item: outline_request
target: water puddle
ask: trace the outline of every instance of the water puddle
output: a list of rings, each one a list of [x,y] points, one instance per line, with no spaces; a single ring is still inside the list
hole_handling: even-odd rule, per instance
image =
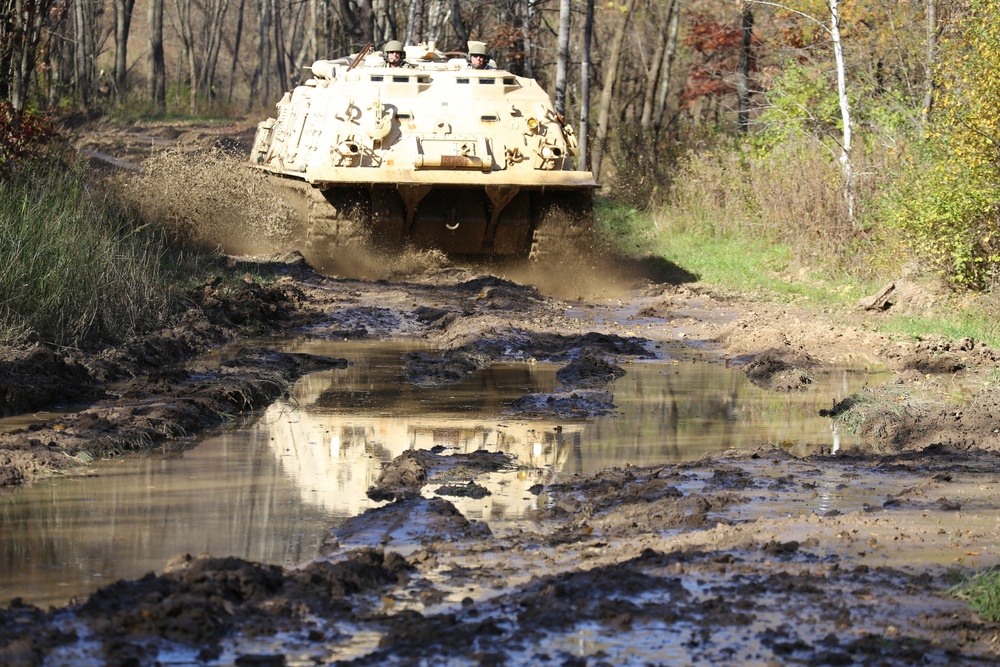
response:
[[[402,353],[420,348],[418,343],[291,341],[282,344],[283,349],[349,359],[350,367],[313,374],[299,381],[289,396],[276,402],[247,425],[211,435],[185,451],[167,456],[149,455],[96,465],[89,476],[54,479],[0,496],[0,605],[17,596],[37,605],[60,603],[120,579],[160,570],[173,554],[208,552],[291,566],[313,559],[330,528],[378,504],[364,495],[384,464],[408,449],[440,447],[446,454],[486,449],[511,454],[521,469],[490,474],[481,482],[492,494],[481,500],[449,497],[470,520],[515,521],[540,501],[531,486],[616,466],[640,466],[691,460],[713,451],[775,442],[799,455],[834,445],[829,419],[818,417],[818,411],[873,380],[873,376],[844,369],[818,378],[806,393],[776,394],[753,387],[739,371],[715,364],[682,361],[632,363],[613,387],[616,415],[583,420],[528,420],[508,414],[508,404],[525,394],[551,392],[557,385],[555,364],[500,364],[476,374],[459,384],[427,389],[401,383]],[[851,443],[840,435],[841,447]]]

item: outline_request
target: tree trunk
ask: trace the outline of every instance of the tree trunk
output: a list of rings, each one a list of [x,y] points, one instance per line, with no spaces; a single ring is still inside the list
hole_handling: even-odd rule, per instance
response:
[[[308,63],[314,62],[317,58],[316,54],[318,11],[317,4],[318,0],[307,0],[307,17],[302,42],[294,61],[297,72]]]
[[[406,34],[404,44],[416,44],[426,41],[426,27],[425,20],[426,9],[424,0],[410,0]]]
[[[91,5],[87,0],[77,0],[73,3],[74,29],[74,87],[80,106],[84,109],[88,109],[94,92],[96,81],[96,59],[94,41],[97,30]]]
[[[657,92],[654,114],[654,128],[658,131],[662,128],[666,105],[666,100],[669,90],[671,79],[673,62],[676,54],[679,30],[680,0],[672,0],[668,11],[669,25],[666,49],[659,88]]]
[[[461,3],[457,0],[451,0],[451,20],[452,26],[461,49],[465,50],[469,37],[469,33],[462,18],[461,9]]]
[[[197,114],[198,75],[195,56],[195,43],[192,14],[192,0],[174,0],[174,9],[178,25],[178,31],[181,37],[182,49],[182,61],[187,65],[189,88],[188,111],[192,116]]]
[[[594,19],[594,0],[585,0],[586,4],[583,47],[581,58],[580,134],[579,138],[580,156],[580,170],[588,170],[589,158],[588,152],[589,142],[590,61]]]
[[[850,221],[855,224],[854,203],[854,180],[853,167],[851,159],[852,143],[852,120],[846,85],[846,70],[839,26],[840,22],[838,0],[828,0],[831,17],[831,37],[833,41],[837,73],[838,91],[843,128],[840,162],[845,184],[845,197]]]
[[[115,48],[114,84],[116,98],[121,99],[125,96],[127,81],[127,43],[135,0],[114,0],[115,38]]]
[[[555,82],[555,98],[554,103],[556,114],[565,115],[565,106],[569,52],[572,4],[572,0],[560,0],[559,7],[558,47],[557,68]]]
[[[657,23],[660,29],[656,46],[652,60],[648,68],[646,78],[646,84],[643,99],[643,105],[640,120],[640,125],[645,131],[652,126],[653,111],[657,85],[663,66],[664,55],[667,49],[669,17],[670,7],[665,17],[657,11]]]
[[[436,48],[442,41],[442,37],[446,31],[447,17],[448,11],[446,8],[444,0],[429,0],[424,38],[427,43],[434,43]]]
[[[237,64],[239,61],[239,57],[243,27],[245,10],[245,4],[246,0],[240,0],[238,15],[236,34],[234,40],[230,73],[229,88],[227,97],[227,101],[232,102],[234,86],[235,84]]]
[[[262,77],[264,80],[264,90],[263,95],[267,97],[267,81],[266,72],[270,57],[270,8],[271,4],[270,0],[259,0],[260,12],[259,16],[257,62],[252,78],[248,101],[248,111],[257,100]]]
[[[616,28],[606,69],[599,106],[599,113],[597,133],[595,139],[592,157],[592,169],[596,177],[600,178],[600,169],[604,145],[608,134],[611,108],[613,97],[614,82],[618,76],[618,70],[627,27],[634,10],[636,0],[627,0],[624,14]]]
[[[750,102],[751,98],[750,83],[750,74],[752,59],[751,49],[752,45],[752,35],[754,20],[752,10],[752,3],[744,2],[741,24],[741,44],[737,78],[738,116],[740,132],[748,133],[750,124]]]
[[[229,0],[210,0],[204,7],[207,15],[203,31],[204,54],[203,61],[199,74],[198,88],[202,96],[208,103],[210,107],[213,105],[216,70],[224,32],[225,20],[228,13]]]
[[[921,116],[921,135],[925,136],[926,128],[933,105],[935,88],[934,81],[934,67],[936,59],[936,38],[937,34],[936,5],[935,0],[926,0],[925,14],[926,18],[926,51],[924,61],[925,90]]]
[[[276,67],[279,86],[279,93],[290,89],[290,83],[287,62],[288,53],[287,52],[281,14],[281,7],[280,0],[272,0],[272,23],[274,31],[274,46]]]
[[[150,0],[148,11],[149,52],[148,56],[149,64],[149,100],[158,112],[163,113],[166,109],[165,93],[166,87],[166,77],[163,38],[163,0]]]
[[[522,32],[524,59],[524,76],[534,79],[534,75],[532,48],[532,24],[534,13],[534,6],[531,0],[522,0]]]
[[[0,5],[4,17],[0,22],[0,90],[2,97],[9,100],[15,111],[22,113],[27,106],[29,85],[36,60],[36,51],[49,10],[52,4],[51,0],[39,0],[35,2],[28,2],[24,0],[4,0]]]

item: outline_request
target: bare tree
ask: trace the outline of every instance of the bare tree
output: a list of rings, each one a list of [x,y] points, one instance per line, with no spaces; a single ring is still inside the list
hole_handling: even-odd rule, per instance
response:
[[[116,96],[120,99],[126,92],[128,62],[127,61],[127,44],[135,0],[113,0],[115,31],[115,49],[114,84]]]
[[[750,74],[752,59],[751,51],[753,26],[754,22],[752,7],[752,2],[743,2],[741,21],[741,43],[737,77],[738,117],[740,130],[745,133],[749,131],[750,119]]]
[[[451,20],[452,28],[456,35],[456,39],[463,47],[469,39],[469,32],[463,20],[461,9],[461,5],[459,0],[450,0],[451,6],[450,16]]]
[[[644,129],[648,129],[652,126],[653,112],[657,86],[664,63],[664,57],[667,52],[668,34],[667,27],[674,2],[670,2],[665,16],[661,10],[663,6],[658,3],[654,4],[654,21],[658,27],[656,43],[652,59],[648,68],[641,116],[639,125]],[[669,72],[664,75],[669,77]]]
[[[666,38],[666,47],[661,68],[660,82],[656,97],[654,112],[654,128],[658,130],[662,129],[666,106],[666,101],[670,86],[673,65],[676,54],[678,41],[680,8],[681,0],[672,0],[668,9],[669,26]]]
[[[580,135],[579,139],[581,160],[579,168],[587,170],[589,162],[589,156],[588,152],[589,140],[590,72],[591,49],[594,19],[594,0],[586,0],[583,47],[581,57],[581,88],[580,111]]]
[[[35,67],[37,47],[43,32],[45,19],[52,4],[52,0],[1,0],[0,5],[2,12],[0,23],[0,91],[5,99],[9,99],[14,109],[19,112],[26,108],[28,97],[28,85]]]
[[[97,81],[97,73],[96,42],[98,30],[96,19],[97,13],[101,10],[88,0],[76,0],[73,4],[74,48],[74,58],[73,87],[80,105],[85,109],[89,106]]]
[[[410,0],[405,43],[412,44],[423,41],[424,37],[423,23],[424,9],[424,4],[423,0]]]
[[[266,72],[270,61],[270,42],[271,0],[259,0],[258,35],[256,67],[252,76],[248,102],[248,110],[257,99],[258,93],[262,91],[263,97],[268,97],[269,88],[267,83],[269,79]],[[259,90],[263,83],[263,91]]]
[[[530,0],[521,0],[521,15],[522,23],[521,27],[524,57],[524,63],[523,72],[524,76],[534,78],[535,74],[534,69],[532,49],[532,26],[534,15],[534,3]]]
[[[207,15],[203,25],[201,42],[204,46],[204,58],[198,78],[198,89],[211,107],[214,97],[214,92],[219,55],[221,50],[230,0],[208,0],[204,7]]]
[[[240,0],[237,19],[237,27],[233,45],[231,50],[232,54],[232,59],[230,69],[230,78],[227,99],[231,103],[233,96],[233,90],[235,85],[237,64],[238,63],[242,37],[244,19],[245,5],[246,0]]]
[[[926,32],[926,48],[924,60],[925,93],[921,116],[921,132],[925,131],[928,119],[932,109],[935,89],[933,71],[936,59],[937,43],[937,33],[936,0],[926,0],[925,12]]]
[[[610,54],[607,61],[599,106],[598,128],[592,153],[592,170],[599,179],[602,154],[609,128],[614,85],[615,81],[619,74],[619,67],[626,31],[634,10],[636,0],[627,0],[623,15],[616,28],[613,39]]]
[[[149,78],[149,99],[158,112],[166,111],[166,73],[164,51],[163,30],[164,5],[162,0],[150,0],[148,11],[148,35],[149,45],[148,56]]]
[[[189,91],[188,112],[192,115],[197,114],[197,83],[198,75],[195,58],[194,32],[192,14],[192,0],[174,0],[174,10],[177,21],[177,31],[181,38],[182,46],[182,59],[188,70]]]

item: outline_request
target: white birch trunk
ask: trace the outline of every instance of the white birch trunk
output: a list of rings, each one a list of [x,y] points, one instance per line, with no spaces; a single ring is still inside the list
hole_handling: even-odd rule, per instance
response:
[[[571,0],[560,0],[559,7],[558,48],[557,66],[555,82],[555,98],[554,102],[556,114],[565,115],[565,105],[567,81],[572,4]]]
[[[845,183],[845,197],[849,218],[853,225],[855,221],[854,204],[854,181],[853,167],[851,159],[852,143],[852,122],[850,106],[847,94],[845,62],[839,28],[840,20],[838,4],[838,0],[828,0],[831,17],[831,37],[834,47],[838,87],[838,94],[842,119],[843,129],[841,148],[840,163]]]

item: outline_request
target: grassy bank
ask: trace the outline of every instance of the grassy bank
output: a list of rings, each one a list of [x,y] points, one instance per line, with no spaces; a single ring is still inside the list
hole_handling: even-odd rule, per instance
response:
[[[758,236],[743,236],[731,226],[708,226],[665,208],[645,212],[603,198],[597,201],[596,218],[600,235],[622,255],[637,257],[656,256],[673,263],[695,275],[699,281],[717,288],[740,293],[763,300],[845,312],[857,308],[858,299],[875,294],[893,277],[889,275],[862,278],[849,271],[809,265],[795,259],[798,253],[786,243],[769,241]],[[952,339],[970,337],[994,347],[1000,347],[999,309],[994,295],[983,293],[953,293],[940,294],[935,309],[923,315],[888,315],[874,326],[884,331],[914,337],[936,334]]]
[[[187,271],[179,254],[116,193],[90,181],[82,167],[68,166],[54,159],[24,160],[0,185],[0,297],[0,340],[6,344],[41,342],[64,346],[84,347],[120,341],[161,324],[178,299],[178,285]]]

